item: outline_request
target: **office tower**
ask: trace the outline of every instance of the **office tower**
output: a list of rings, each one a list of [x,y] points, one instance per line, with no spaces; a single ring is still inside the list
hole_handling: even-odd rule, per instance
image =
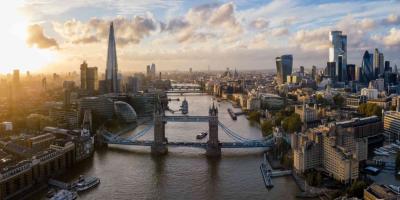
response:
[[[88,94],[93,95],[98,89],[98,68],[96,67],[91,67],[87,68],[87,74],[86,81],[87,90]]]
[[[346,81],[346,77],[347,56],[347,36],[342,34],[342,31],[331,31],[329,35],[330,46],[329,51],[329,62],[335,62],[336,64],[336,73],[334,73],[338,76],[337,80],[340,81]]]
[[[156,76],[156,67],[154,63],[152,63],[151,68],[151,73],[153,78],[157,77]]]
[[[149,78],[151,75],[151,69],[150,65],[147,65],[146,74]]]
[[[336,78],[336,63],[334,62],[327,62],[327,65],[325,71],[326,76],[330,77],[333,80],[337,79]]]
[[[19,73],[20,74],[18,69],[14,69],[16,70],[13,70],[13,83],[14,87],[17,87],[19,85],[20,81],[20,77]]]
[[[88,66],[85,60],[80,66],[80,70],[81,82],[81,88],[82,90],[86,90],[87,88],[87,70]]]
[[[312,66],[311,76],[314,81],[316,78],[317,73],[317,69],[316,66]]]
[[[385,61],[384,67],[385,66],[384,68],[386,69],[383,71],[388,72],[392,72],[392,69],[390,65],[390,61]]]
[[[127,90],[128,93],[137,93],[139,90],[140,86],[140,82],[139,77],[135,76],[133,77],[128,77]]]
[[[89,95],[93,95],[98,89],[98,71],[97,67],[88,67],[88,65],[85,60],[81,65],[80,67],[81,83],[81,89],[82,91],[86,91]]]
[[[282,84],[286,82],[286,77],[292,73],[293,60],[293,56],[291,55],[283,55],[280,57],[276,57],[277,76],[277,78],[278,84]]]
[[[373,66],[375,77],[378,77],[379,74],[383,74],[384,70],[384,57],[382,52],[381,54],[377,48],[375,48],[373,58]]]
[[[347,80],[350,81],[355,81],[356,79],[356,66],[353,64],[348,64],[347,67]]]
[[[361,69],[359,66],[356,66],[355,69],[355,81],[360,81],[360,77]]]
[[[106,75],[106,80],[108,88],[108,91],[112,93],[117,93],[119,92],[118,73],[117,56],[115,39],[114,34],[113,22],[111,22],[110,27],[109,33],[108,50],[107,56]]]
[[[304,75],[305,69],[304,71],[304,66],[300,66],[300,71],[301,75]]]
[[[192,74],[192,68],[189,68],[189,73]]]
[[[371,54],[367,51],[366,50],[363,56],[361,67],[360,82],[365,83],[370,83],[368,82],[374,79],[373,62],[373,55]]]

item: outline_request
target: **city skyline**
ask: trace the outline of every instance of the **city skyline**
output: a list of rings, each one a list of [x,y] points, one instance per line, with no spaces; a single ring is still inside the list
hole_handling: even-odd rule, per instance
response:
[[[396,12],[400,7],[399,1],[353,1],[349,2],[337,1],[325,1],[318,3],[288,0],[266,2],[252,1],[248,2],[242,1],[205,1],[200,4],[186,1],[152,1],[130,3],[122,1],[114,4],[90,1],[86,2],[74,1],[66,5],[60,5],[55,1],[42,2],[34,1],[17,1],[12,5],[8,4],[1,10],[12,16],[12,20],[1,20],[11,28],[5,31],[2,37],[6,45],[12,45],[16,48],[1,50],[6,58],[0,63],[1,67],[0,73],[9,73],[14,69],[29,70],[35,72],[65,72],[73,68],[79,69],[79,65],[84,59],[92,66],[97,66],[101,72],[105,70],[107,49],[108,25],[113,20],[115,24],[117,50],[119,54],[119,68],[122,72],[145,71],[146,65],[156,63],[160,71],[173,70],[206,70],[209,65],[212,69],[223,70],[228,67],[240,70],[263,69],[275,69],[275,57],[284,54],[292,54],[294,70],[303,65],[310,69],[313,64],[323,69],[328,59],[329,31],[334,30],[342,31],[348,38],[348,64],[361,65],[363,52],[368,49],[371,53],[377,47],[393,64],[399,64],[398,52],[400,43],[399,17]],[[20,55],[30,59],[18,59]],[[313,13],[309,14],[310,9]]]

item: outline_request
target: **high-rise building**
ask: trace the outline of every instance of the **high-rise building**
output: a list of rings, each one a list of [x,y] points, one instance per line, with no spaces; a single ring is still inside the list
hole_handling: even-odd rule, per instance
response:
[[[353,64],[348,64],[347,67],[347,80],[350,81],[355,81],[356,79],[356,66]]]
[[[276,57],[277,76],[277,80],[279,84],[282,84],[286,82],[286,77],[292,73],[293,61],[293,56],[291,55],[283,55],[280,57]]]
[[[329,62],[335,62],[336,64],[336,74],[338,77],[337,81],[346,81],[346,77],[347,77],[346,73],[347,59],[347,36],[342,34],[342,31],[331,31],[329,35],[330,46],[329,51]]]
[[[80,70],[81,82],[81,88],[82,90],[86,90],[87,88],[87,70],[88,66],[85,60],[80,66]]]
[[[384,67],[385,65],[385,70],[383,71],[388,72],[392,72],[392,69],[390,65],[390,61],[385,61]]]
[[[106,76],[105,78],[107,83],[108,89],[109,92],[113,93],[117,93],[119,92],[118,71],[117,59],[116,44],[115,40],[113,22],[111,22],[110,27],[109,33],[108,48],[107,59],[106,72]]]
[[[317,70],[316,66],[312,66],[311,76],[313,80],[315,80],[317,75]]]
[[[325,70],[325,74],[333,80],[337,79],[336,78],[336,63],[334,62],[327,62],[327,65]]]
[[[88,67],[88,66],[85,60],[81,65],[80,67],[81,83],[81,89],[82,91],[86,91],[89,95],[93,95],[98,89],[98,71],[97,67]]]
[[[87,90],[89,94],[94,94],[98,89],[98,68],[96,67],[89,67],[87,70],[87,75],[86,82],[87,80],[86,86],[87,84]]]
[[[304,66],[300,66],[300,73],[303,77],[304,76],[304,72],[305,72]]]
[[[156,67],[154,63],[152,63],[151,66],[151,71],[152,77],[156,77]]]
[[[20,74],[18,69],[14,69],[16,70],[13,70],[13,84],[16,88],[19,84],[20,82]]]
[[[361,67],[360,81],[364,83],[370,83],[368,82],[374,79],[373,62],[373,55],[371,54],[367,51],[366,50],[363,56]]]
[[[378,78],[379,74],[383,74],[384,70],[384,57],[382,52],[381,54],[377,48],[375,48],[373,56],[373,64],[374,74],[376,78],[377,76]]]
[[[150,65],[147,65],[146,72],[146,74],[149,78],[151,75],[151,69]]]
[[[140,86],[140,82],[139,77],[135,76],[133,77],[128,77],[127,88],[127,92],[132,93],[137,93],[139,90]]]

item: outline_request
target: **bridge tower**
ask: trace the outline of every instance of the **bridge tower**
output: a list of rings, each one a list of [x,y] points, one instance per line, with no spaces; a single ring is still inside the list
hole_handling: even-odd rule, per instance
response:
[[[151,148],[151,152],[154,154],[159,155],[165,154],[168,152],[167,145],[167,140],[165,136],[165,125],[166,121],[164,119],[165,113],[159,97],[159,95],[156,100],[154,114],[154,143]]]
[[[212,107],[209,110],[209,139],[207,143],[206,155],[211,157],[220,156],[221,154],[221,148],[220,143],[218,137],[218,110],[213,103]]]

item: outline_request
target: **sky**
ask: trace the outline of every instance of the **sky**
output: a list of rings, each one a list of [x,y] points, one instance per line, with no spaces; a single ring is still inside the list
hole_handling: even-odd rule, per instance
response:
[[[208,70],[221,70],[228,68],[241,70],[268,69],[275,69],[275,57],[285,54],[293,54],[295,70],[301,65],[309,68],[313,65],[323,68],[328,60],[329,30],[339,30],[348,36],[348,63],[360,65],[362,55],[365,50],[372,51],[377,48],[394,64],[400,65],[400,0],[357,0],[351,1],[333,0],[253,0],[219,1],[205,0],[199,1],[169,0],[57,0],[13,0],[2,4],[0,22],[4,28],[0,33],[0,73],[8,73],[17,68],[23,71],[40,72],[61,72],[78,71],[81,63],[86,60],[90,66],[97,66],[101,72],[105,70],[109,23],[114,22],[117,45],[118,64],[121,72],[144,71],[147,64],[155,63],[158,70]]]

